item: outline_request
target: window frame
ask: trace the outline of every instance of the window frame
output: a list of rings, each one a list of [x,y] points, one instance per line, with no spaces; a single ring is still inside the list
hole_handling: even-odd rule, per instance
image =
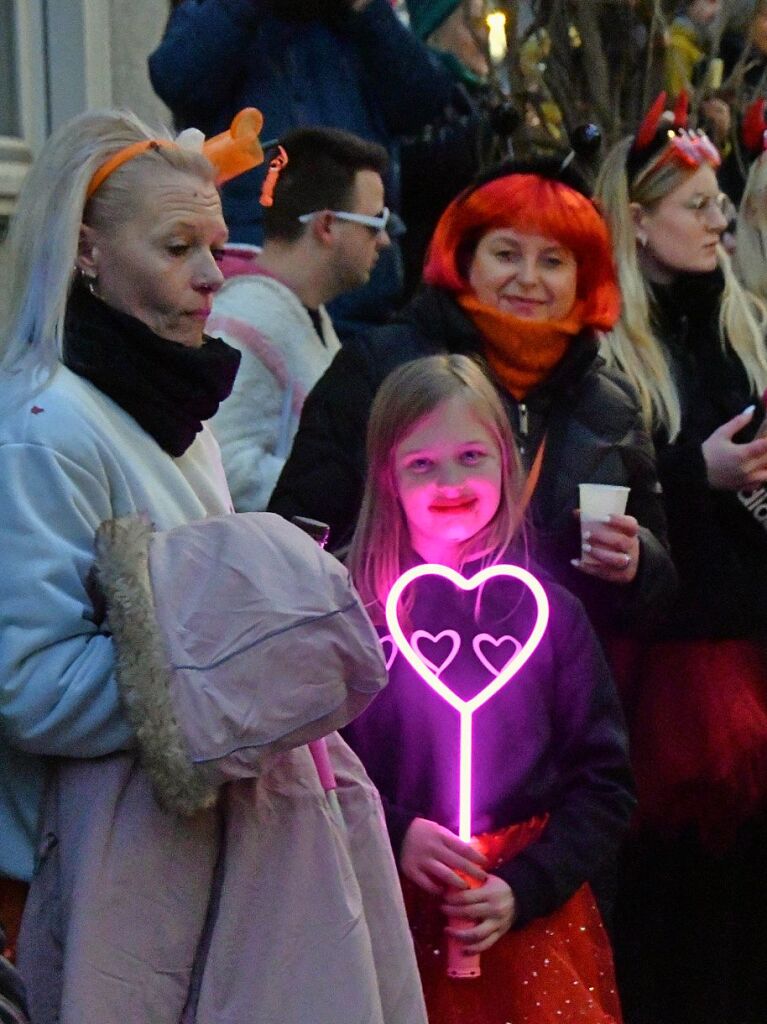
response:
[[[20,136],[0,136],[0,224],[12,214],[22,182],[35,156],[50,132],[71,116],[87,109],[111,104],[110,4],[102,0],[69,0],[64,5],[57,0],[11,0],[14,4]]]
[[[14,0],[14,16],[16,59],[15,65],[20,136],[0,135],[0,216],[7,216],[11,213],[23,179],[45,135],[46,125],[43,0]]]

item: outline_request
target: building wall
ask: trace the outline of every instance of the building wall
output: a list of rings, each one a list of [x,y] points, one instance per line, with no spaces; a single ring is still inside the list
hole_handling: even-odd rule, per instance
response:
[[[147,57],[160,41],[167,18],[168,8],[167,0],[131,0],[128,4],[121,0],[109,0],[110,16],[104,22],[110,37],[103,41],[109,54],[109,73],[111,80],[111,105],[132,109],[147,121],[166,121],[170,118],[167,109],[154,94],[148,77]],[[4,239],[5,225],[0,222],[0,325],[5,320],[8,304],[9,257],[7,244]]]
[[[7,311],[7,291],[8,279],[10,268],[10,263],[7,252],[7,245],[2,240],[5,227],[0,224],[0,325],[4,322]]]
[[[147,57],[154,50],[161,39],[167,18],[168,6],[167,0],[131,0],[130,4],[121,0],[110,0],[111,12],[110,20],[112,67],[112,93],[114,106],[128,106],[145,119],[167,121],[169,116],[167,109],[153,92],[147,71]]]

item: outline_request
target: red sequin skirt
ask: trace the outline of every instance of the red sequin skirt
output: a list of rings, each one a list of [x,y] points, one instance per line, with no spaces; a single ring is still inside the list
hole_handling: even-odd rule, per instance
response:
[[[662,831],[675,830],[694,824],[702,840],[713,849],[729,846],[739,826],[767,807],[767,651],[765,641],[747,638],[658,643],[619,652],[613,662],[621,689],[627,696],[632,761],[639,795],[638,822]]]
[[[405,879],[403,888],[417,956],[430,1024],[617,1024],[622,1021],[615,980],[611,948],[590,888],[585,884],[556,912],[503,935],[481,958],[481,977],[457,980],[447,976],[444,929],[447,923],[437,900]],[[474,838],[475,843],[495,868],[506,862],[539,837],[545,826],[545,818],[533,820]]]

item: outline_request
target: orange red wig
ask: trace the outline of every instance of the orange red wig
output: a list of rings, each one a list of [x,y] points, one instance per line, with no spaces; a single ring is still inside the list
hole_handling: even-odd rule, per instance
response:
[[[599,330],[609,330],[617,321],[620,310],[620,296],[607,224],[587,196],[556,179],[530,173],[512,173],[494,179],[457,197],[442,214],[431,241],[424,271],[424,282],[456,293],[469,292],[468,271],[477,244],[488,232],[502,228],[552,238],[573,252],[578,266],[577,297],[584,302],[584,326]]]

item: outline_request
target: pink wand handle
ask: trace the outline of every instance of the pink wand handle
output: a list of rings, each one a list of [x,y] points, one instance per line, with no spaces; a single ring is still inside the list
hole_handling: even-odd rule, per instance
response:
[[[324,737],[307,743],[309,748],[322,786],[326,793],[336,789],[336,782],[335,775],[330,760],[325,739]]]
[[[480,954],[465,955],[464,951],[465,947],[462,942],[448,935],[447,940],[447,976],[453,978],[476,978],[481,975],[480,960]],[[467,929],[472,927],[477,923],[471,919],[457,918],[448,918],[449,927],[459,929]],[[457,872],[471,888],[478,888],[480,883],[463,872]]]
[[[464,951],[465,945],[451,936],[447,936],[447,973],[448,977],[459,979],[472,978],[477,978],[481,975],[480,960],[480,954],[465,955]],[[452,918],[448,920],[452,928],[470,928],[476,923],[468,919]]]

